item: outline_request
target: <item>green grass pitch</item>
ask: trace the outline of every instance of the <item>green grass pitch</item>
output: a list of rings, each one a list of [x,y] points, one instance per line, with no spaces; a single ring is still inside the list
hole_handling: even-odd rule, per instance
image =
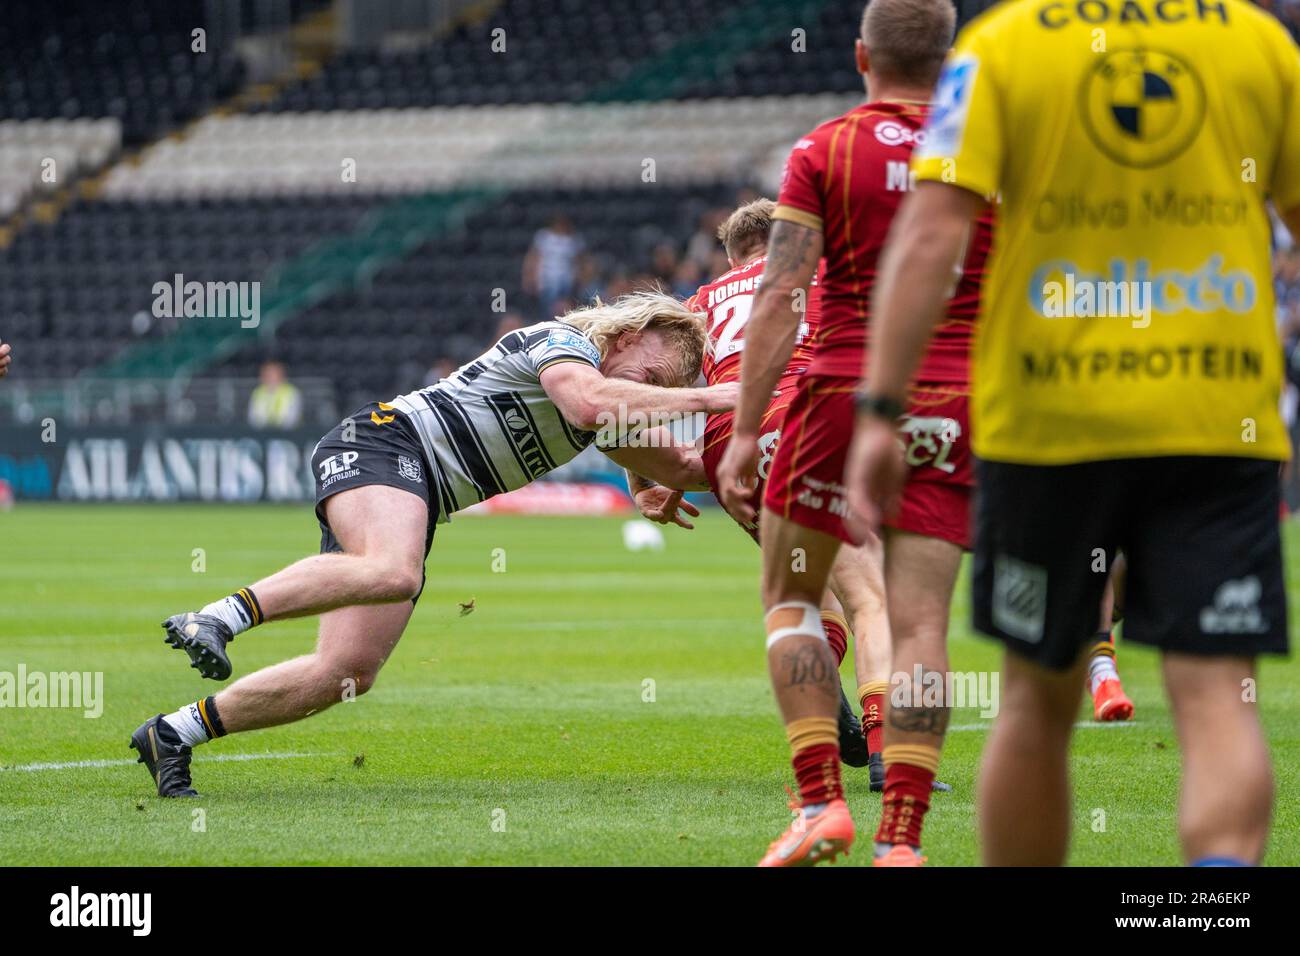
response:
[[[105,704],[98,720],[67,709],[0,709],[0,865],[349,864],[513,864],[752,865],[790,819],[783,786],[792,782],[786,743],[765,674],[757,591],[758,552],[720,511],[706,512],[693,533],[667,528],[665,551],[629,553],[617,519],[462,517],[440,531],[428,564],[428,585],[410,628],[370,694],[301,723],[218,741],[195,752],[196,801],[161,801],[125,744],[142,719],[214,691],[163,640],[158,623],[167,614],[199,606],[316,549],[318,538],[310,508],[20,506],[0,520],[0,671],[103,671]],[[1132,726],[1081,726],[1074,746],[1074,865],[1173,865],[1180,862],[1174,831],[1178,755],[1153,653],[1121,643],[1119,664],[1138,713]],[[1271,661],[1263,666],[1259,697],[1275,760],[1279,792],[1269,864],[1300,864],[1300,663]],[[976,864],[973,786],[987,721],[968,709],[954,714],[940,774],[955,791],[935,796],[925,846],[933,865]],[[312,648],[315,622],[274,623],[240,637],[231,650],[237,676]],[[953,609],[952,658],[954,670],[996,670],[995,645],[970,634],[964,580]],[[845,768],[860,844],[846,864],[863,866],[879,810],[862,771]],[[1294,593],[1297,529],[1287,526]],[[206,571],[193,571],[195,548],[203,548]],[[505,572],[492,570],[497,548],[504,549]]]

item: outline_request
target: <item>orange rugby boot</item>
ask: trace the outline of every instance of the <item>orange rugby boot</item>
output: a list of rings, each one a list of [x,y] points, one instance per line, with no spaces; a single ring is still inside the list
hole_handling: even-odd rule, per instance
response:
[[[873,861],[873,867],[922,867],[928,859],[917,850],[905,844],[894,844],[888,852],[880,856],[875,857]]]
[[[1126,721],[1132,719],[1134,712],[1134,705],[1124,692],[1119,678],[1109,678],[1099,683],[1093,697],[1095,719],[1099,721]]]
[[[808,814],[806,808],[799,810],[799,814],[784,834],[770,845],[766,854],[759,863],[758,867],[782,867],[811,866],[824,860],[832,861],[841,853],[847,854],[855,838],[854,824],[844,799],[835,799],[825,804],[813,815]]]

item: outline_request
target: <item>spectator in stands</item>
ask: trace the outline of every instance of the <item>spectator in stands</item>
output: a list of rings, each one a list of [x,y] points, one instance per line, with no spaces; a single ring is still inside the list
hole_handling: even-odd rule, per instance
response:
[[[2,378],[7,374],[9,366],[11,363],[11,347],[0,340],[0,378]]]
[[[607,298],[604,294],[604,283],[602,279],[599,261],[596,256],[588,252],[584,252],[578,257],[575,284],[576,297],[580,306],[587,306],[597,297]]]
[[[713,254],[718,247],[717,232],[718,228],[731,212],[730,208],[715,208],[707,211],[700,216],[696,230],[686,246],[686,257],[696,263],[702,271],[712,275],[722,274],[708,271],[713,262]]]
[[[1273,6],[1273,11],[1278,18],[1288,29],[1296,40],[1300,43],[1300,0],[1279,0]]]
[[[503,314],[494,333],[493,341],[499,340],[507,334],[524,327],[526,323],[523,316],[519,311],[511,310]]]
[[[261,366],[258,385],[254,388],[249,403],[248,416],[249,424],[257,428],[277,428],[286,429],[294,427],[301,423],[303,411],[302,397],[298,388],[288,381],[285,366],[278,361],[267,361]]]
[[[522,286],[525,292],[536,299],[539,319],[544,320],[561,313],[555,311],[554,305],[557,301],[570,299],[574,290],[577,260],[584,247],[583,240],[577,234],[572,223],[565,215],[554,217],[550,224],[536,233],[523,265]]]
[[[678,252],[676,247],[672,242],[664,240],[655,244],[651,256],[651,273],[653,277],[662,287],[666,288],[670,286],[676,273],[678,265]]]
[[[1300,247],[1286,251],[1279,251],[1275,256],[1275,266],[1274,281],[1278,324],[1285,341],[1294,336],[1300,343]]]
[[[679,264],[674,274],[671,289],[673,295],[681,299],[690,298],[705,280],[705,276],[696,260],[689,258],[684,258]]]
[[[435,384],[453,373],[459,365],[451,358],[444,355],[436,360],[430,367],[425,376],[421,387],[427,388]]]

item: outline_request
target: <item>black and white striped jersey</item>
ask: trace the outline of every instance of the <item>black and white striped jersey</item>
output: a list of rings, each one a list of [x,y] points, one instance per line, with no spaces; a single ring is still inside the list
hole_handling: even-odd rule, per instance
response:
[[[446,521],[452,513],[500,493],[520,488],[579,455],[595,438],[594,433],[578,430],[568,423],[548,397],[540,382],[541,371],[557,363],[577,361],[599,368],[599,350],[579,329],[559,321],[547,321],[509,333],[487,352],[434,385],[393,399],[390,403],[413,421],[437,483],[439,521]]]

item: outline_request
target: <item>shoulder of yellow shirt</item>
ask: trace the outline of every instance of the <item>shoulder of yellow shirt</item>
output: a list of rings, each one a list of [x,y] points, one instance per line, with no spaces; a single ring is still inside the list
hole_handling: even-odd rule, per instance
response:
[[[963,48],[963,41],[977,36],[981,38],[997,35],[1035,21],[1045,7],[1053,6],[1072,11],[1081,3],[1101,4],[1117,12],[1132,2],[1148,15],[1157,5],[1178,4],[1181,13],[1185,7],[1195,7],[1198,2],[1222,6],[1231,11],[1229,18],[1269,35],[1283,46],[1300,52],[1295,40],[1278,18],[1260,7],[1252,0],[1004,0],[980,12],[963,27],[956,38],[955,48]],[[1076,16],[1072,17],[1072,24],[1089,31],[1111,22],[1111,18],[1095,22],[1084,20]]]

